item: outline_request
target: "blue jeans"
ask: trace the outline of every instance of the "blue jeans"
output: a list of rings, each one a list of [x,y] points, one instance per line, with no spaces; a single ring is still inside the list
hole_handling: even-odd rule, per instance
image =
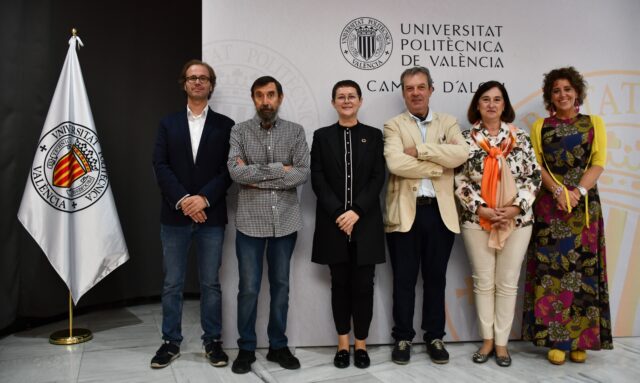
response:
[[[221,289],[218,276],[218,272],[221,265],[224,234],[224,226],[205,226],[196,224],[185,226],[177,226],[161,225],[161,238],[163,249],[163,268],[165,273],[162,294],[163,319],[162,326],[163,339],[179,345],[183,338],[181,331],[181,326],[183,302],[183,291],[187,265],[187,259],[191,242],[195,242],[198,262],[198,270],[201,296],[200,304],[201,325],[204,333],[202,339],[204,344],[220,338],[222,325],[221,314]]]
[[[237,325],[239,334],[238,345],[241,350],[255,351],[256,347],[256,334],[255,329],[258,297],[262,279],[263,259],[266,246],[266,255],[268,267],[268,276],[270,287],[270,312],[267,332],[271,349],[277,349],[287,347],[288,340],[285,334],[288,310],[290,261],[295,245],[297,236],[297,232],[281,237],[270,237],[262,238],[248,236],[237,230],[236,235],[236,248],[239,270],[239,281]]]

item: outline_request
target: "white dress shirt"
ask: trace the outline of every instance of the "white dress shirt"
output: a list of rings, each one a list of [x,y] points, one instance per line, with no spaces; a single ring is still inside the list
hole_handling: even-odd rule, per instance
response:
[[[203,111],[200,115],[195,115],[187,105],[187,116],[188,120],[191,143],[193,160],[195,164],[198,149],[201,138],[203,131],[206,118],[208,110],[208,106],[205,107]]]
[[[429,197],[433,198],[436,197],[435,189],[431,180],[427,178],[423,178],[421,182],[418,192],[418,197]],[[421,133],[423,143],[426,143],[427,126],[433,121],[433,115],[430,109],[424,121],[422,121],[418,118],[412,115],[411,116],[416,122],[417,126]]]

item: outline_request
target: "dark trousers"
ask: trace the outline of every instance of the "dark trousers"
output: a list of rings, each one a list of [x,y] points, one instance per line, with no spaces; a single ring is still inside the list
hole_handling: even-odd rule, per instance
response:
[[[415,221],[407,233],[395,232],[387,234],[387,240],[393,272],[393,307],[394,327],[392,331],[393,338],[397,340],[413,340],[416,333],[413,327],[413,322],[415,299],[415,286],[417,282],[418,270],[421,269],[423,280],[423,303],[421,328],[425,331],[424,339],[427,343],[434,339],[442,339],[445,334],[445,297],[446,275],[447,266],[454,240],[454,233],[447,228],[441,218],[436,201],[431,204],[417,206]]]
[[[329,265],[331,273],[332,305],[333,316],[336,328],[339,335],[349,334],[351,327],[351,319],[353,318],[354,335],[356,339],[363,340],[367,338],[373,312],[373,282],[375,271],[375,265],[357,265],[355,253],[355,243],[351,243],[348,248],[352,259],[348,262]]]

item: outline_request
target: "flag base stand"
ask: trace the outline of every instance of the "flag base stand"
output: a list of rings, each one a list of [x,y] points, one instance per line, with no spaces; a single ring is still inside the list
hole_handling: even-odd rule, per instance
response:
[[[49,336],[49,343],[56,345],[72,345],[86,342],[92,339],[93,335],[90,330],[82,328],[73,328],[73,302],[71,292],[69,290],[69,328],[67,329],[56,331]]]
[[[87,329],[81,328],[76,328],[71,331],[67,329],[56,331],[50,335],[49,339],[49,343],[56,345],[71,345],[83,343],[88,341],[92,339],[93,335],[91,331]]]

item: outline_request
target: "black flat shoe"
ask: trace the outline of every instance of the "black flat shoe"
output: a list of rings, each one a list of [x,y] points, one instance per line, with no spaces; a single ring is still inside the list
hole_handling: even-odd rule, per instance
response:
[[[334,366],[341,369],[343,368],[347,368],[350,364],[350,354],[348,350],[338,350],[335,355],[334,360]]]
[[[480,351],[476,352],[472,355],[472,361],[475,363],[483,363],[487,362],[489,358],[493,355],[494,351],[492,350],[487,354],[483,354],[479,352]]]
[[[370,366],[370,359],[368,354],[366,350],[364,349],[356,349],[354,353],[354,366],[362,369],[366,368]]]
[[[508,367],[511,365],[512,361],[512,360],[509,353],[507,353],[507,356],[498,356],[496,353],[495,361],[496,359],[496,364],[501,367]]]

